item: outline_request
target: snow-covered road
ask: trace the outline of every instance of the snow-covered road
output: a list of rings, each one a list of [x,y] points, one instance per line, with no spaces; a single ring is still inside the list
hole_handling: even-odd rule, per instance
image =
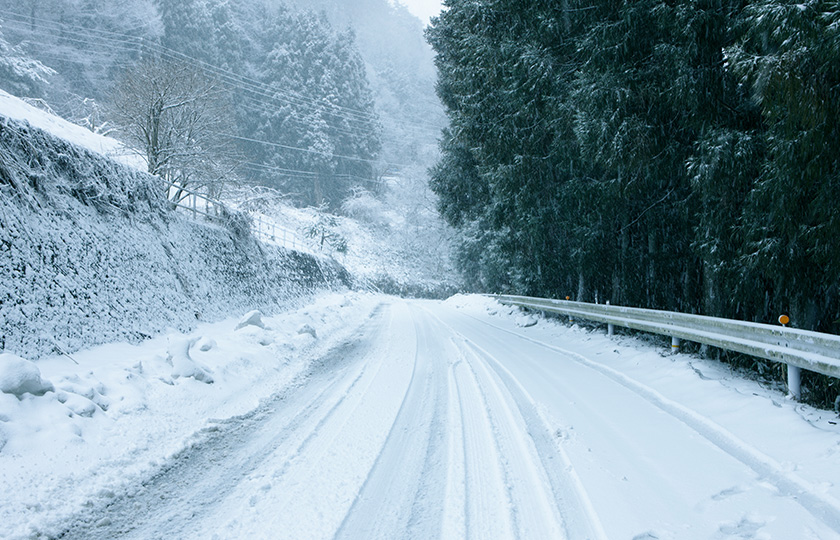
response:
[[[749,381],[738,381],[716,364],[686,357],[678,360],[596,334],[524,318],[485,299],[442,302],[387,300],[354,336],[302,372],[286,389],[250,413],[214,423],[152,478],[110,501],[71,520],[62,538],[194,538],[393,539],[400,538],[549,539],[840,538],[840,505],[836,486],[840,484],[840,436],[834,423]]]

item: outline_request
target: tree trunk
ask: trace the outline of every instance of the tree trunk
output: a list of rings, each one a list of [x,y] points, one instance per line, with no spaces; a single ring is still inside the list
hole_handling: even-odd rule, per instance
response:
[[[578,277],[577,297],[574,299],[580,302],[585,301],[585,277],[583,272],[579,272]]]

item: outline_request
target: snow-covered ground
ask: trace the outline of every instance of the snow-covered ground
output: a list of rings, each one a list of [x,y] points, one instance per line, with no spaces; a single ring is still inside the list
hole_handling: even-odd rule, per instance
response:
[[[0,89],[0,114],[14,120],[29,122],[31,126],[42,130],[86,149],[92,151],[139,170],[146,171],[146,165],[141,156],[127,148],[116,139],[96,134],[85,128],[67,121],[49,112],[39,109]]]
[[[261,319],[262,327],[252,324],[236,329],[245,314],[214,324],[203,324],[191,334],[170,333],[137,345],[117,342],[72,354],[41,359],[36,364],[7,354],[0,355],[0,399],[0,521],[0,538],[35,538],[56,533],[52,525],[87,506],[99,504],[132,485],[147,479],[190,444],[204,430],[212,429],[216,422],[249,412],[263,400],[295,383],[317,358],[346,339],[367,319],[378,300],[365,294],[325,294],[306,307]],[[41,395],[14,390],[35,388],[32,368],[41,379]]]
[[[385,192],[377,196],[363,191],[345,202],[337,215],[323,213],[315,208],[294,208],[277,193],[266,189],[245,188],[231,191],[227,197],[233,207],[249,212],[255,219],[264,220],[263,230],[271,230],[269,223],[277,225],[278,244],[288,246],[288,241],[281,241],[282,230],[288,231],[295,236],[296,245],[309,252],[332,257],[343,265],[359,282],[382,288],[393,294],[436,296],[447,295],[459,290],[460,281],[450,257],[451,250],[450,231],[437,215],[433,204],[407,192],[428,193],[428,187],[419,185],[420,179],[412,179],[410,171],[403,177],[390,177],[383,179]],[[318,223],[328,230],[329,234],[344,241],[346,250],[339,252],[329,240],[320,245],[318,239],[308,237],[307,232]]]
[[[238,318],[134,346],[115,344],[72,355],[38,361],[44,395],[2,396],[4,447],[0,452],[3,489],[0,501],[0,537],[23,539],[63,534],[62,538],[427,538],[840,539],[840,433],[835,415],[789,401],[781,393],[735,375],[716,362],[684,354],[671,355],[650,342],[541,319],[477,296],[457,296],[445,301],[415,301],[348,293],[323,297],[305,309],[263,319],[266,327],[247,326],[236,331]]]

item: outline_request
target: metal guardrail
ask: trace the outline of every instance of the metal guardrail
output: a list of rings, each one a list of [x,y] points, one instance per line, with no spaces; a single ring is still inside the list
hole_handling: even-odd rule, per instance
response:
[[[500,303],[609,324],[608,332],[611,336],[613,325],[672,337],[672,348],[679,349],[679,340],[690,341],[786,364],[788,368],[788,387],[792,396],[797,399],[801,398],[800,379],[800,368],[840,379],[840,336],[766,324],[740,321],[673,312],[559,300],[506,295],[493,295]]]

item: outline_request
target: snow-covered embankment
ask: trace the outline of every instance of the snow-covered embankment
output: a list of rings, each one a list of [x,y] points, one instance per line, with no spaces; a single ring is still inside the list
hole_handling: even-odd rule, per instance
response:
[[[244,217],[232,213],[223,225],[194,221],[172,212],[157,179],[9,118],[0,120],[0,276],[0,348],[31,358],[80,349],[86,346],[126,339],[135,341],[152,336],[172,327],[187,331],[199,321],[212,321],[256,308],[269,312],[323,284],[342,282],[344,270],[328,260],[260,245],[251,235]]]
[[[378,300],[346,291],[347,273],[332,260],[266,246],[253,239],[246,219],[236,213],[214,223],[191,220],[172,211],[156,178],[103,156],[72,136],[70,143],[22,121],[0,116],[0,467],[0,538],[26,538],[56,534],[55,525],[83,508],[147,477],[171,460],[215,419],[224,419],[253,410],[260,401],[288,386],[307,369],[309,362],[348,337],[373,311]]]

